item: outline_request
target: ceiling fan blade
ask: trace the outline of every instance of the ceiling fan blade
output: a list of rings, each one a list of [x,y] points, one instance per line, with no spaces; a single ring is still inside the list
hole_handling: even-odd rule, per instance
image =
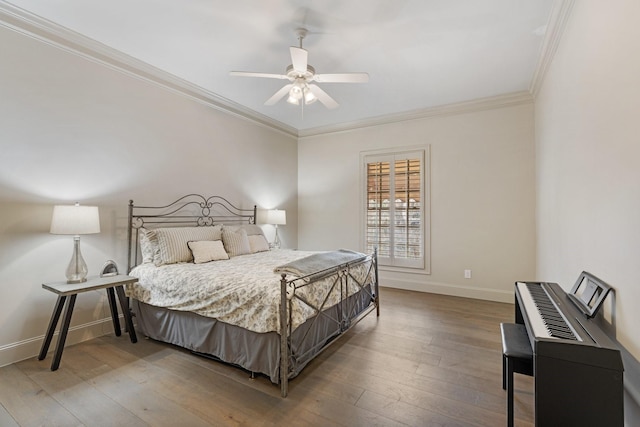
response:
[[[252,77],[270,78],[279,79],[288,79],[288,76],[280,74],[261,73],[255,72],[233,71],[231,71],[230,74],[231,76]]]
[[[367,83],[369,80],[369,75],[366,73],[339,73],[337,74],[318,74],[314,75],[313,80],[322,83]]]
[[[294,85],[292,84],[288,84],[284,86],[279,90],[270,98],[265,102],[265,105],[273,105],[276,103],[286,95],[287,95],[290,90]]]
[[[323,90],[318,86],[314,84],[309,84],[309,88],[319,101],[329,109],[334,109],[340,105]]]
[[[293,68],[299,73],[303,74],[307,72],[308,58],[308,53],[306,49],[290,46],[290,51]]]

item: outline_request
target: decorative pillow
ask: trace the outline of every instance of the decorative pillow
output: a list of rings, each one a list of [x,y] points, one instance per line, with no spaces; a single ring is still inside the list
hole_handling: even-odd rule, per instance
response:
[[[139,237],[140,249],[143,263],[150,263],[155,261],[159,256],[159,250],[157,238],[155,230],[150,230],[143,228],[138,229]]]
[[[170,264],[181,262],[193,262],[193,257],[188,245],[188,241],[212,241],[221,239],[221,228],[220,224],[215,226],[187,227],[159,228],[155,230],[158,242],[159,252],[159,258],[153,262],[157,265]]]
[[[243,228],[238,229],[237,231],[233,231],[225,227],[222,232],[222,238],[226,252],[232,257],[240,255],[247,254],[251,253],[251,250],[246,230]]]
[[[228,260],[229,256],[225,250],[221,240],[216,240],[214,241],[189,241],[187,244],[192,254],[193,258],[195,264],[206,263],[211,261],[224,260]]]
[[[223,225],[223,230],[227,230],[235,232],[241,229],[245,230],[248,236],[255,235],[264,235],[264,233],[261,227],[257,225],[251,224],[242,224],[244,225],[231,226],[227,225]]]
[[[268,251],[270,249],[267,241],[264,235],[249,235],[248,237],[250,248],[250,252],[253,253],[264,251]]]

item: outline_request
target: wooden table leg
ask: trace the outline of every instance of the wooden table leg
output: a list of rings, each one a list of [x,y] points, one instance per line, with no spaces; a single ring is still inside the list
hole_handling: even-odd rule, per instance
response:
[[[57,344],[53,361],[52,360],[51,371],[54,371],[58,369],[64,348],[66,338],[68,331],[77,294],[69,295],[69,300],[67,301],[63,323],[60,329],[59,336]]]
[[[131,316],[131,311],[122,285],[114,287],[118,296],[123,313],[127,330],[130,336],[131,343],[137,343],[137,338]]]
[[[67,296],[58,296],[57,301],[52,314],[49,325],[47,329],[46,335],[42,345],[41,350],[38,357],[38,360],[43,360],[46,356],[58,322],[61,313]]]
[[[114,330],[116,336],[121,336],[121,331],[117,306],[115,297],[114,288],[107,288],[106,290],[107,292],[109,303],[112,319]]]

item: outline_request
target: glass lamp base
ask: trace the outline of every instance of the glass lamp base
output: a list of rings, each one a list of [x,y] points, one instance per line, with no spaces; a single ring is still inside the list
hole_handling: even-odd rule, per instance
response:
[[[67,283],[71,284],[74,283],[81,283],[86,281],[88,270],[87,265],[82,256],[80,249],[80,237],[75,235],[74,240],[74,252],[70,262],[66,270]]]
[[[274,240],[271,246],[274,249],[280,249],[281,245],[281,242],[278,233],[278,227],[279,226],[275,225],[275,235]]]

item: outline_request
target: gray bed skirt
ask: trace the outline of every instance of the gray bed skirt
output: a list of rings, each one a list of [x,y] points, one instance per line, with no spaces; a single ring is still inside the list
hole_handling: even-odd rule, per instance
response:
[[[259,333],[190,312],[173,310],[152,306],[131,298],[131,306],[135,314],[136,329],[152,339],[176,345],[195,352],[215,357],[224,362],[239,366],[251,372],[264,374],[275,384],[279,384],[280,354],[280,336],[277,332]],[[341,311],[348,310],[352,313],[362,313],[373,303],[368,285],[366,291],[361,291],[347,298],[343,303],[323,311],[322,315],[310,319],[293,331],[290,349],[288,379],[295,378],[303,368],[349,325],[342,325],[333,320],[343,318]]]

